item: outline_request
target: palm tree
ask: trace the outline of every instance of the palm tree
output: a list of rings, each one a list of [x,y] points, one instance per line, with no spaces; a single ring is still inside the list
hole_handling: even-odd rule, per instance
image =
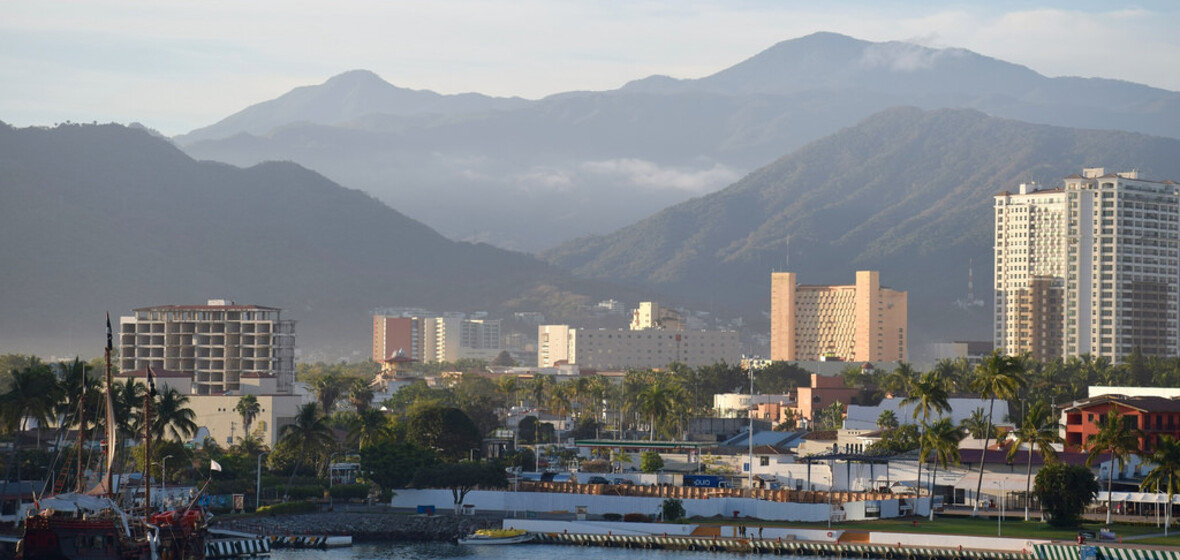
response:
[[[47,426],[54,417],[54,410],[61,396],[61,387],[49,366],[36,360],[29,366],[12,372],[8,391],[0,396],[0,421],[5,431],[17,434],[14,444],[14,461],[17,467],[16,473],[19,481],[21,476],[20,467],[20,432],[27,429],[29,420],[36,421],[39,428]]]
[[[315,390],[317,400],[325,414],[330,414],[336,402],[340,398],[343,386],[340,380],[337,376],[330,374],[325,374],[316,378],[312,384]]]
[[[192,437],[199,429],[195,421],[196,415],[194,411],[188,407],[189,397],[181,394],[175,389],[167,386],[166,389],[158,394],[153,405],[151,434],[156,440],[163,439],[166,434],[178,441],[183,441]]]
[[[876,422],[876,426],[881,430],[897,428],[900,424],[898,419],[893,410],[886,409],[881,412]]]
[[[287,484],[287,495],[295,474],[309,451],[316,451],[330,447],[335,441],[331,430],[319,412],[317,403],[307,403],[300,408],[292,423],[284,426],[280,431],[280,444],[293,447],[298,449],[297,460]]]
[[[379,410],[368,408],[357,412],[349,421],[348,443],[358,449],[362,449],[388,436],[392,433],[388,419],[385,413]]]
[[[647,386],[637,396],[636,411],[648,417],[651,421],[649,439],[654,441],[654,435],[658,424],[663,423],[668,416],[675,410],[677,401],[683,399],[683,394],[676,389],[680,387],[664,377],[656,377],[655,382]]]
[[[881,385],[883,390],[895,396],[909,393],[911,382],[919,376],[909,363],[905,362],[899,362],[898,366],[891,372],[885,375]]]
[[[255,395],[251,394],[245,394],[240,397],[235,407],[235,411],[242,416],[244,430],[246,434],[250,434],[250,428],[253,422],[261,411],[261,406]]]
[[[1020,359],[1004,355],[997,349],[984,359],[976,369],[976,374],[971,383],[971,388],[980,393],[981,398],[989,399],[988,426],[981,455],[979,472],[972,515],[978,517],[978,513],[986,453],[993,425],[994,403],[997,398],[1008,400],[1015,397],[1019,390],[1025,386],[1026,378],[1020,367]]]
[[[966,431],[973,439],[982,439],[989,431],[988,419],[985,410],[980,407],[973,410],[971,415],[960,422],[960,427]]]
[[[141,433],[140,416],[134,413],[141,408],[144,396],[147,392],[146,386],[137,382],[134,378],[129,377],[121,384],[116,383],[112,388],[112,398],[114,409],[113,413],[116,429],[126,435]]]
[[[1110,525],[1112,518],[1112,488],[1114,466],[1116,461],[1121,470],[1131,455],[1139,451],[1139,439],[1141,435],[1138,429],[1132,428],[1125,421],[1117,407],[1112,406],[1110,410],[1102,419],[1099,426],[1099,431],[1085,443],[1088,454],[1086,462],[1087,467],[1091,467],[1094,459],[1104,452],[1111,454],[1111,464],[1108,470],[1106,524]]]
[[[1180,441],[1167,434],[1161,434],[1157,440],[1155,448],[1147,458],[1154,466],[1146,475],[1143,482],[1144,487],[1153,488],[1158,492],[1162,490],[1167,495],[1165,521],[1164,527],[1166,536],[1170,524],[1173,498],[1180,489]]]
[[[374,395],[372,388],[366,380],[362,378],[353,378],[348,387],[348,399],[350,404],[359,412],[366,410],[371,406]]]
[[[947,391],[945,383],[938,373],[932,371],[925,373],[910,383],[909,395],[900,402],[902,406],[916,405],[911,416],[916,419],[920,416],[923,429],[928,429],[930,419],[934,414],[941,415],[950,410]],[[922,465],[929,451],[925,438],[920,438],[918,468],[918,486],[921,487],[921,477]]]
[[[1016,443],[1010,447],[1007,456],[1010,463],[1021,446],[1027,446],[1028,452],[1026,471],[1026,479],[1025,508],[1024,521],[1030,521],[1031,483],[1032,479],[1031,468],[1033,449],[1037,448],[1046,463],[1055,459],[1056,451],[1052,444],[1063,442],[1059,434],[1060,424],[1053,416],[1053,412],[1047,403],[1042,400],[1035,403],[1029,408],[1021,423],[1014,432]]]
[[[940,464],[945,468],[950,464],[958,464],[960,460],[959,444],[963,434],[961,429],[954,425],[950,418],[944,417],[931,424],[925,425],[923,435],[921,436],[922,446],[933,454],[933,467],[931,476],[930,491],[931,505],[929,515],[929,520],[934,521],[934,511],[933,502],[937,469]]]

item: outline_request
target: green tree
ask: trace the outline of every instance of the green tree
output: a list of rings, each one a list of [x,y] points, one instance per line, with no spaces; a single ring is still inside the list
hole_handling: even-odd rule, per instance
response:
[[[674,412],[679,402],[683,402],[684,396],[682,388],[672,380],[662,376],[654,376],[653,382],[636,395],[635,411],[650,419],[650,427],[649,440],[653,440],[658,428],[661,433],[667,433],[666,421]]]
[[[29,420],[37,421],[38,426],[47,426],[54,417],[54,411],[61,397],[61,387],[49,366],[39,361],[25,368],[12,372],[8,391],[0,396],[0,423],[6,432],[16,434],[13,449],[17,480],[21,480],[22,474],[20,454],[21,450],[19,432],[24,431]]]
[[[376,409],[367,408],[358,411],[352,415],[348,423],[348,444],[361,450],[383,439],[389,438],[392,434],[388,418],[384,412]]]
[[[198,427],[195,422],[196,414],[187,406],[190,399],[173,388],[169,386],[154,397],[152,416],[152,435],[157,441],[167,436],[177,441],[184,441],[196,434]]]
[[[240,397],[235,407],[235,411],[242,417],[244,431],[248,434],[255,418],[261,413],[261,406],[255,395],[251,394],[245,394]]]
[[[290,495],[290,487],[296,473],[310,452],[320,452],[329,448],[335,444],[335,439],[324,418],[320,413],[316,403],[308,403],[299,408],[293,422],[282,427],[280,434],[279,442],[283,445],[296,450],[297,458],[285,491],[285,498]]]
[[[948,417],[944,417],[931,424],[925,425],[921,439],[921,448],[930,452],[933,456],[933,461],[929,494],[933,500],[937,470],[940,464],[945,470],[950,464],[958,465],[960,460],[959,444],[962,437],[962,431]],[[929,514],[930,521],[934,520],[934,509],[932,503]]]
[[[915,405],[911,417],[921,419],[920,424],[924,430],[929,428],[930,417],[944,414],[950,409],[947,390],[944,382],[935,372],[931,371],[919,375],[911,381],[908,395],[899,403],[904,407]],[[919,455],[917,479],[920,488],[922,466],[930,449],[927,438],[919,437]],[[930,488],[933,490],[933,480]]]
[[[981,398],[989,400],[988,425],[987,433],[985,433],[983,449],[987,449],[989,437],[994,425],[994,404],[996,399],[1010,399],[1015,397],[1020,389],[1026,385],[1026,379],[1021,368],[1021,361],[1014,357],[1003,355],[998,349],[986,357],[976,369],[974,378],[971,383],[971,389],[978,392]],[[981,454],[980,464],[972,516],[978,516],[983,475],[985,454]]]
[[[446,488],[451,490],[456,514],[460,513],[460,509],[466,495],[472,490],[478,487],[487,488],[503,488],[507,486],[506,472],[496,463],[481,464],[474,462],[464,461],[456,463],[442,463],[419,469],[413,477],[412,486],[419,488]]]
[[[471,450],[479,447],[481,443],[481,436],[471,419],[460,409],[449,407],[432,406],[413,411],[407,421],[406,434],[407,440],[420,446],[435,450],[444,461],[455,462],[468,457]]]
[[[869,451],[879,454],[899,454],[908,452],[919,448],[920,438],[918,426],[914,424],[906,424],[897,428],[883,432],[881,438],[869,447]]]
[[[1053,413],[1050,406],[1043,401],[1038,401],[1031,406],[1014,433],[1016,443],[1010,447],[1007,455],[1008,461],[1012,461],[1019,449],[1023,446],[1027,447],[1026,482],[1026,496],[1031,497],[1032,474],[1031,470],[1033,450],[1038,450],[1046,463],[1050,462],[1056,458],[1056,451],[1052,444],[1063,442],[1059,434],[1060,425],[1053,417]],[[1030,505],[1031,499],[1025,499],[1024,521],[1030,521]]]
[[[1050,524],[1056,527],[1072,527],[1079,523],[1083,511],[1093,500],[1098,490],[1098,483],[1088,467],[1069,465],[1058,461],[1044,466],[1037,473],[1033,491],[1047,516]]]
[[[1146,459],[1153,465],[1143,480],[1143,486],[1165,494],[1167,499],[1164,528],[1166,537],[1171,522],[1171,518],[1173,497],[1180,491],[1180,441],[1167,434],[1160,434],[1155,447]]]
[[[514,367],[518,365],[507,350],[502,350],[490,364],[494,366],[509,367]]]
[[[837,430],[842,428],[845,412],[845,405],[838,400],[814,414],[813,430]]]
[[[663,501],[661,505],[661,515],[664,522],[677,522],[686,516],[686,511],[681,500],[672,498],[668,498]]]
[[[876,426],[881,430],[887,430],[896,428],[900,425],[897,417],[894,411],[889,409],[885,409],[880,414],[876,422]]]
[[[355,410],[359,412],[366,410],[371,406],[374,394],[368,380],[361,378],[351,378],[348,384],[348,400]]]
[[[416,472],[422,469],[434,466],[439,460],[432,450],[406,442],[397,442],[390,440],[381,440],[360,449],[360,468],[367,478],[386,490],[404,488],[410,484]]]
[[[336,375],[329,374],[325,374],[318,377],[313,381],[312,386],[316,393],[316,397],[325,415],[331,413],[337,400],[339,400],[344,389],[344,384],[341,378]]]
[[[644,451],[640,457],[640,468],[643,473],[654,473],[664,468],[664,461],[658,452],[652,451]]]
[[[1110,525],[1112,518],[1112,492],[1113,474],[1116,462],[1120,471],[1131,456],[1139,451],[1139,439],[1141,435],[1138,429],[1130,427],[1129,422],[1134,422],[1134,417],[1124,417],[1118,409],[1112,406],[1100,422],[1099,431],[1084,444],[1088,454],[1085,466],[1090,467],[1094,461],[1103,452],[1110,454],[1111,463],[1108,467],[1106,524]]]
[[[987,434],[989,438],[996,434],[989,432],[989,425],[987,415],[983,408],[975,408],[970,416],[965,418],[960,422],[960,426],[974,439],[983,439]]]

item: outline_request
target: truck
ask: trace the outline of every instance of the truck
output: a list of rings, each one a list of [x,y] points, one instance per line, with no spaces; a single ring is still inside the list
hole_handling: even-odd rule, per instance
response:
[[[718,475],[683,475],[682,486],[689,487],[714,488],[727,488],[730,486],[726,477]]]

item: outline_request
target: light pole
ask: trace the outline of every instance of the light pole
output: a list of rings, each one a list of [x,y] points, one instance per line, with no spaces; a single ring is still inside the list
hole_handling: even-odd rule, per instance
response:
[[[832,495],[834,487],[834,469],[832,466],[832,462],[829,462],[829,475],[828,504],[829,508],[828,515],[828,529],[831,529],[832,507]]]
[[[1002,524],[1004,508],[1003,481],[1001,480],[996,482],[999,489],[998,501],[999,499],[999,513],[997,519],[997,537],[1002,536]]]
[[[256,505],[255,510],[259,509],[260,501],[260,483],[261,461],[262,457],[269,454],[269,452],[263,452],[258,455],[256,462],[257,466],[256,473]]]
[[[166,463],[169,458],[172,458],[172,454],[167,456],[163,457],[161,461],[162,465],[161,482],[161,501],[163,505],[166,498]],[[163,511],[164,507],[161,507],[161,511]]]
[[[750,399],[748,436],[749,450],[749,462],[748,485],[752,497],[754,486],[754,448],[753,431],[755,404],[754,403],[754,379],[755,369],[752,364],[749,369],[750,385]]]

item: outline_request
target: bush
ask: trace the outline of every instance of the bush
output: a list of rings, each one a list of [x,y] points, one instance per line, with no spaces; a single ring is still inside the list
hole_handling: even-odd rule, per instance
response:
[[[580,471],[596,473],[607,473],[611,471],[611,464],[609,461],[600,459],[592,459],[590,460],[585,460],[580,462],[578,468]]]
[[[311,513],[319,510],[315,503],[306,501],[295,501],[263,506],[258,509],[256,513],[275,514]]]
[[[662,516],[664,521],[678,521],[684,519],[686,512],[681,500],[670,498],[663,501],[661,507]]]
[[[619,521],[623,519],[623,517],[621,514],[613,513],[604,513],[602,516],[603,520],[608,521]]]
[[[664,461],[657,451],[646,451],[641,454],[640,461],[640,470],[645,473],[653,473],[658,471],[664,467]]]
[[[333,499],[343,500],[354,499],[366,499],[369,493],[369,486],[365,484],[341,484],[330,487],[330,494]]]
[[[280,495],[287,493],[287,497],[292,500],[300,500],[309,498],[322,499],[326,488],[321,485],[292,485],[288,493],[285,486],[279,487]]]
[[[645,514],[639,513],[628,513],[623,516],[623,522],[651,522],[651,517]]]

